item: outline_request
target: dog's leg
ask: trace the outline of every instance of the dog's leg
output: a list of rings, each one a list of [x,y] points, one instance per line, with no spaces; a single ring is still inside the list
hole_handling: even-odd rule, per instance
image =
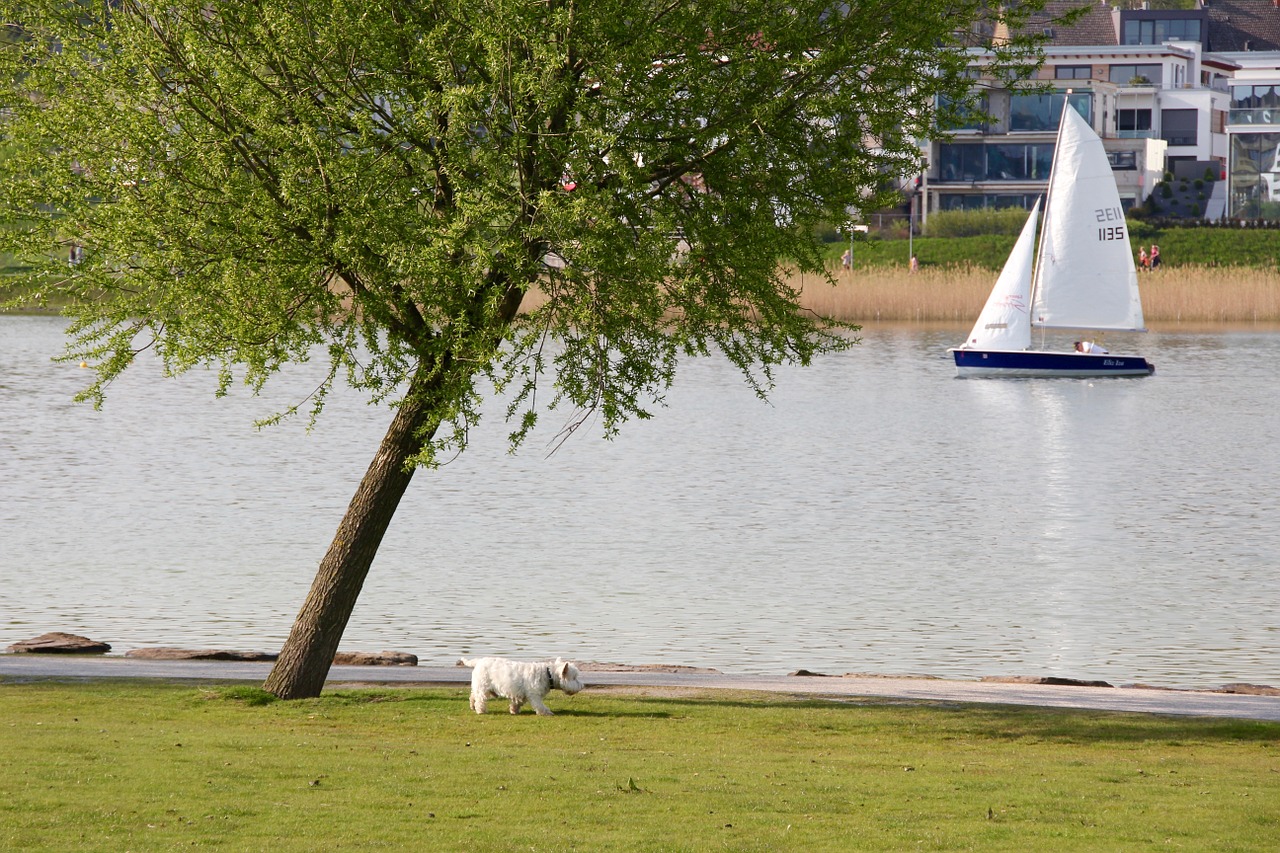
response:
[[[510,702],[509,712],[514,715],[519,713],[524,703],[524,700],[516,698],[512,698]],[[536,699],[532,700],[536,702]]]
[[[554,714],[545,704],[539,696],[530,696],[529,699],[531,705],[539,716],[550,716]]]
[[[482,692],[472,692],[470,699],[470,708],[478,714],[484,714],[486,711],[486,695]]]

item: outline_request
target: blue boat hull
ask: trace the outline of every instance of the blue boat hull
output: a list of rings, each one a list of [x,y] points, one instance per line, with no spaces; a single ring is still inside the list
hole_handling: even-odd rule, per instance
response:
[[[1020,350],[952,349],[958,375],[964,377],[1075,377],[1146,376],[1154,373],[1155,367],[1142,357],[1127,355],[1093,354]]]

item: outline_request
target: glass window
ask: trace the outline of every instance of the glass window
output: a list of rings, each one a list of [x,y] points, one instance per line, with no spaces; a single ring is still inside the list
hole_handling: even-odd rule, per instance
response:
[[[1280,85],[1267,84],[1251,86],[1231,86],[1232,100],[1229,121],[1234,124],[1280,124]]]
[[[987,208],[994,208],[1019,207],[1029,210],[1040,194],[967,194],[945,194],[940,196],[938,202],[940,210],[967,210]]]
[[[1119,151],[1115,152],[1108,152],[1107,156],[1113,170],[1136,170],[1137,164],[1136,152],[1130,151]]]
[[[1088,92],[1069,95],[1064,93],[1048,95],[1012,95],[1010,99],[1010,130],[1015,132],[1022,131],[1056,131],[1060,122],[1064,99],[1069,97],[1072,105],[1086,120],[1091,120],[1091,96]]]
[[[1039,144],[1031,146],[1032,168],[1032,178],[1036,180],[1047,180],[1050,173],[1055,148],[1055,144]]]
[[[1148,19],[1140,20],[1130,19],[1125,21],[1122,43],[1127,45],[1142,44],[1159,44],[1170,40],[1201,41],[1201,21],[1197,19]]]
[[[1090,79],[1092,74],[1092,67],[1087,65],[1058,65],[1055,69],[1055,78],[1060,79]]]
[[[943,96],[938,96],[938,110],[940,122],[950,129],[987,130],[986,114],[989,108],[987,96],[982,94],[973,108],[966,104]]]
[[[953,181],[973,181],[985,179],[985,169],[981,144],[961,144],[943,143],[939,149],[939,180],[944,182]]]
[[[1171,145],[1193,145],[1197,144],[1198,111],[1193,109],[1167,109],[1161,111],[1161,138],[1165,140]]]
[[[1231,135],[1229,203],[1229,215],[1249,217],[1280,217],[1280,133],[1237,133]]]
[[[1143,138],[1152,136],[1152,109],[1126,109],[1122,108],[1117,110],[1117,127],[1118,135],[1122,138]]]
[[[1053,143],[1001,143],[984,145],[979,143],[944,143],[939,147],[939,182],[1011,181],[1046,180],[1051,166],[1054,147]]]
[[[1110,66],[1109,81],[1122,85],[1144,85],[1149,84],[1159,86],[1162,82],[1162,67],[1158,64],[1117,64]]]

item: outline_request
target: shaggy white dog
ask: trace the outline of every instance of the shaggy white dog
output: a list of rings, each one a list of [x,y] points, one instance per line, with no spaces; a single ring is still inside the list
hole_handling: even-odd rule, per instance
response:
[[[517,715],[525,702],[529,703],[539,715],[553,715],[552,711],[545,705],[543,699],[551,689],[559,689],[571,696],[583,689],[578,668],[572,663],[558,658],[552,662],[524,662],[495,657],[472,659],[462,659],[461,664],[473,668],[471,683],[470,708],[479,714],[485,713],[487,699],[492,696],[510,699],[509,712]]]

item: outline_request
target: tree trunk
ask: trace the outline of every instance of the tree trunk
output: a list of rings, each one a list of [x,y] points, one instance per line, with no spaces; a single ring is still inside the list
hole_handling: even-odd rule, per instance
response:
[[[404,462],[420,448],[423,438],[421,431],[430,421],[424,391],[429,382],[426,368],[420,368],[350,503],[279,656],[263,688],[283,699],[313,698],[319,695],[377,550],[414,472]]]

